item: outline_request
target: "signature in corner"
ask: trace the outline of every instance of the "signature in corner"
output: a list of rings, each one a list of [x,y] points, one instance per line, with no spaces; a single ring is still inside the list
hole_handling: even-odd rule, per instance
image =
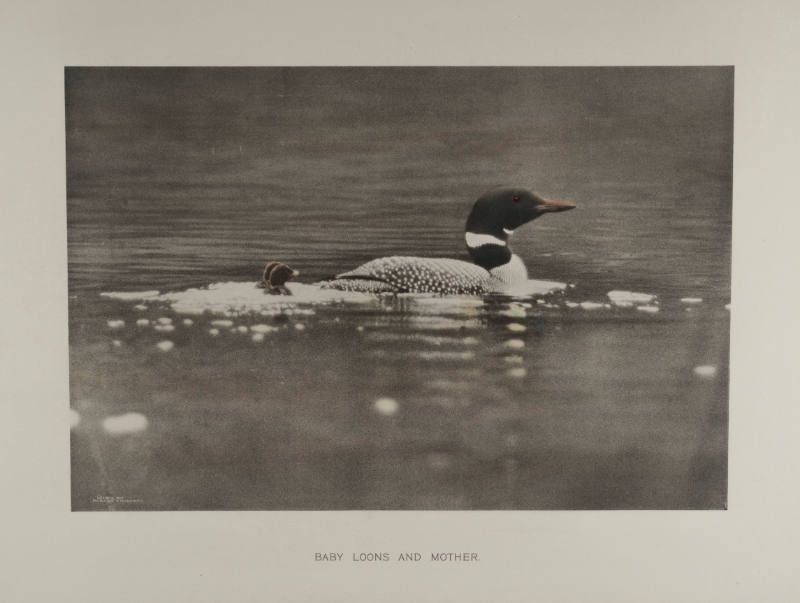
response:
[[[143,499],[123,496],[101,495],[97,495],[92,498],[92,503],[101,504],[131,504],[144,503]]]

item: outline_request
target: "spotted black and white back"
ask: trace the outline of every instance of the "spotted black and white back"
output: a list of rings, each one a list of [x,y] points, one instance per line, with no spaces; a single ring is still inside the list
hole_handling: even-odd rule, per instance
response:
[[[461,294],[478,295],[491,292],[495,288],[492,276],[487,270],[475,264],[448,258],[426,258],[406,256],[390,256],[370,261],[349,272],[340,274],[335,278],[319,284],[325,288],[376,293],[384,292],[401,293],[432,293],[446,295],[457,295]]]

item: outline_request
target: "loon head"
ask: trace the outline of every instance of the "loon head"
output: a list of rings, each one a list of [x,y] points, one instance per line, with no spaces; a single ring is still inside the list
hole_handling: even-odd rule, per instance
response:
[[[469,252],[474,262],[489,270],[509,262],[512,256],[508,246],[508,237],[514,230],[546,213],[565,211],[575,207],[574,203],[546,199],[530,191],[520,188],[502,187],[488,191],[475,202],[466,224],[466,240]]]

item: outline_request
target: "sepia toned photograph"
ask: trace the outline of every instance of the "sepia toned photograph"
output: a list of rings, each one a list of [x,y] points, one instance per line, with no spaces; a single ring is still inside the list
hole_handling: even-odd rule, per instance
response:
[[[728,497],[728,410],[734,71],[733,67],[73,67],[65,68],[71,503],[73,511],[298,510],[726,510]]]

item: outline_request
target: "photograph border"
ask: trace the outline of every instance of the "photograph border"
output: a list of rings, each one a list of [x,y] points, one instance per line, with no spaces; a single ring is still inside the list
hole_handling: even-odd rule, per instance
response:
[[[264,601],[408,601],[679,601],[791,600],[798,592],[791,534],[798,523],[797,447],[794,427],[798,421],[795,343],[800,335],[790,304],[797,292],[792,269],[799,248],[788,227],[798,216],[793,179],[796,167],[798,45],[794,36],[800,9],[791,2],[612,3],[504,3],[501,8],[470,2],[388,4],[363,2],[233,4],[189,3],[60,3],[48,0],[3,8],[4,66],[9,77],[3,101],[3,162],[10,176],[4,183],[4,271],[9,283],[3,303],[10,345],[2,348],[8,433],[1,452],[8,481],[4,499],[6,596],[14,601]],[[735,65],[733,272],[729,474],[729,511],[401,512],[262,512],[70,513],[68,402],[66,233],[63,68],[70,65]],[[358,551],[477,552],[478,563],[422,563],[413,566],[314,562],[314,552]]]

